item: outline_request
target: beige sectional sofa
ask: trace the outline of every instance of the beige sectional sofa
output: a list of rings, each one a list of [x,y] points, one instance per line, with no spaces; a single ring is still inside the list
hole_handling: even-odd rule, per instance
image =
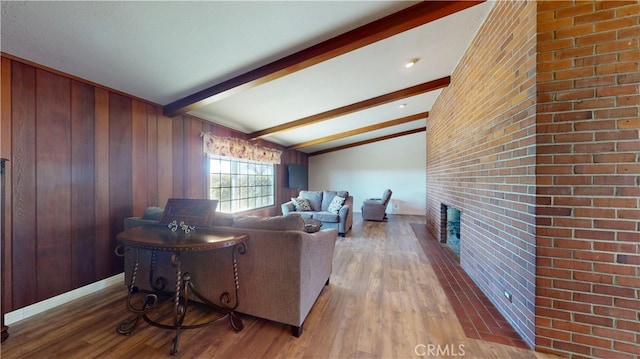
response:
[[[233,247],[206,252],[185,252],[181,254],[182,272],[190,272],[195,288],[208,299],[218,305],[221,293],[229,292],[231,296],[230,307],[238,301],[237,312],[289,325],[294,336],[301,336],[303,324],[312,307],[331,275],[334,249],[338,231],[334,229],[326,229],[311,233],[304,232],[304,220],[299,216],[261,218],[257,217],[233,217],[218,213],[212,228],[195,230],[209,230],[219,233],[243,233],[248,235],[245,254],[236,254],[239,280],[238,298],[235,297],[232,256]],[[151,290],[158,277],[166,278],[165,288],[173,288],[175,284],[175,270],[170,264],[169,253],[156,252],[156,265],[152,278],[150,274],[151,251],[139,250],[140,265],[137,272],[136,287],[140,290]],[[135,250],[128,247],[125,251],[125,283],[129,285],[135,261]],[[132,217],[125,220],[125,229],[141,225],[158,225],[155,218]]]

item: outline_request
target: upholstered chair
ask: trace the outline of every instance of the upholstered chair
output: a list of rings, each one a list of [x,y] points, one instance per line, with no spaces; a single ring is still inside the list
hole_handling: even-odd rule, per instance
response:
[[[384,191],[382,198],[373,198],[365,200],[361,208],[362,214],[364,220],[382,221],[386,220],[386,208],[390,200],[392,193],[390,189]]]

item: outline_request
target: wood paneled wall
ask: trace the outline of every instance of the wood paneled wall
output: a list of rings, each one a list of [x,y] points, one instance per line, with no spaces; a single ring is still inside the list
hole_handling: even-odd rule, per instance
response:
[[[115,235],[122,230],[124,217],[141,215],[145,207],[155,205],[163,206],[169,197],[207,198],[206,160],[202,154],[200,132],[211,132],[216,135],[246,138],[244,134],[189,116],[166,117],[162,115],[161,107],[54,71],[3,56],[1,70],[2,101],[0,135],[0,157],[8,158],[7,167],[6,219],[1,228],[5,234],[2,281],[2,313],[8,312],[122,272],[122,262],[113,252],[116,245]],[[290,163],[307,165],[307,154],[295,151],[284,151],[282,163],[277,170],[276,206],[248,213],[255,215],[280,215],[280,204],[297,195],[297,191],[286,188],[286,165]],[[260,140],[261,145],[284,149],[275,144]]]

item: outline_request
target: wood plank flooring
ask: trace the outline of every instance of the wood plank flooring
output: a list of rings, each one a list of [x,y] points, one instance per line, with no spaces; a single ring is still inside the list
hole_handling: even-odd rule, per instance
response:
[[[365,222],[355,218],[354,229],[344,238],[338,236],[331,284],[324,289],[306,320],[302,337],[292,337],[288,326],[242,315],[245,327],[242,332],[234,332],[225,321],[203,328],[183,331],[178,356],[184,358],[409,358],[432,357],[499,358],[551,358],[555,357],[525,349],[465,337],[464,331],[410,225],[424,222],[424,217],[394,215],[386,222]],[[131,317],[125,306],[126,289],[124,285],[117,285],[9,326],[10,337],[0,348],[1,358],[168,358],[174,333],[141,323],[129,337],[116,334],[115,326],[125,318]],[[199,319],[208,315],[205,311],[193,311],[194,317]]]

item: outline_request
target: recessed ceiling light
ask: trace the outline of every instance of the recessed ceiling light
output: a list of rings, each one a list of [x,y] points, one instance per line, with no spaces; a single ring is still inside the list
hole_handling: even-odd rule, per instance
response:
[[[419,60],[419,58],[414,58],[405,63],[405,67],[408,68],[410,68],[414,66]]]
[[[405,104],[404,102],[403,104],[401,104],[397,107],[402,108],[403,108],[407,106],[406,102]]]

